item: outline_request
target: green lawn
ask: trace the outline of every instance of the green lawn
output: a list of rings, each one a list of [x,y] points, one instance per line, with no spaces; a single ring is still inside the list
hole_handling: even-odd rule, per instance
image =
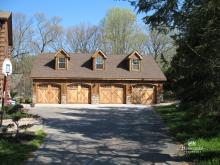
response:
[[[22,162],[30,156],[30,153],[38,149],[42,143],[44,138],[46,135],[46,133],[42,130],[38,130],[34,135],[26,137],[14,138],[0,138],[0,165],[17,165],[22,164]]]
[[[190,149],[199,149],[203,152],[199,154],[189,154],[189,158],[194,160],[200,164],[220,164],[220,119],[218,115],[214,114],[203,115],[199,115],[194,111],[184,109],[176,108],[176,105],[170,105],[168,106],[159,106],[155,107],[155,111],[160,114],[161,117],[165,123],[169,128],[171,134],[179,141],[183,143],[188,144]]]

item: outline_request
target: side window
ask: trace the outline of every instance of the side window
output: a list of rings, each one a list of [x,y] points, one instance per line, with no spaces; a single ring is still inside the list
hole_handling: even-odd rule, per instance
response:
[[[138,59],[132,59],[132,70],[135,71],[139,71],[140,69],[140,60]]]
[[[58,65],[59,69],[65,69],[66,67],[66,59],[64,57],[60,57],[58,60]]]
[[[104,61],[103,57],[99,56],[97,57],[96,58],[96,69],[101,69],[99,70],[104,69]]]

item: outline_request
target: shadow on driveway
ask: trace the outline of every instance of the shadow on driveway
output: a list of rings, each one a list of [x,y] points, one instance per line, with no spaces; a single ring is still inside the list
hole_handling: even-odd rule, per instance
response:
[[[181,159],[177,157],[178,147],[173,140],[168,134],[166,128],[160,120],[160,118],[149,108],[142,106],[99,106],[85,105],[80,107],[46,107],[36,108],[33,112],[38,114],[44,118],[44,124],[48,134],[42,147],[35,153],[35,157],[28,160],[27,164],[81,164],[146,164],[163,163],[168,164],[181,164]]]

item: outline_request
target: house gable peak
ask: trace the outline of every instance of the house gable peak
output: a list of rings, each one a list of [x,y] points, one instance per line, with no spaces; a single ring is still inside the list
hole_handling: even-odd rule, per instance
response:
[[[95,52],[92,56],[93,70],[104,70],[105,68],[105,62],[107,58],[107,57],[103,51],[101,50],[99,50]]]
[[[95,58],[100,55],[104,58],[106,59],[107,57],[105,53],[100,49],[98,50],[90,57]]]
[[[70,59],[70,55],[63,49],[59,49],[56,53],[54,57],[55,59],[55,68],[56,70],[61,69],[68,69],[68,62]]]
[[[61,55],[65,56],[66,58],[70,58],[70,55],[62,48],[60,49],[59,49],[56,53],[54,57],[56,58],[60,56]]]
[[[141,71],[142,63],[143,56],[136,51],[133,51],[133,52],[129,54],[127,58],[128,58],[129,67],[129,71]]]
[[[138,58],[138,59],[142,60],[143,58],[143,57],[138,51],[134,51],[128,55],[128,59]]]

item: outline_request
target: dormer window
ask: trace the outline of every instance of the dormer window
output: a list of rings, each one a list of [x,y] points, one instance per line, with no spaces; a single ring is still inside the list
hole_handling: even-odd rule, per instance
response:
[[[107,58],[107,57],[104,53],[103,51],[99,50],[97,51],[92,55],[93,69],[94,70],[104,70],[105,68],[105,62]]]
[[[55,67],[56,71],[58,69],[68,69],[68,61],[70,60],[70,56],[64,49],[60,49],[55,55]]]
[[[132,70],[135,71],[139,71],[140,69],[140,60],[138,59],[132,59]]]
[[[96,56],[96,69],[100,70],[98,69],[104,69],[104,58],[102,56],[98,56],[97,58]]]
[[[142,59],[143,59],[142,55],[141,55],[136,51],[135,51],[133,52],[132,53],[128,55],[129,70],[130,71],[141,71]]]
[[[66,58],[64,57],[60,57],[58,61],[58,65],[59,69],[65,69],[66,67]]]

